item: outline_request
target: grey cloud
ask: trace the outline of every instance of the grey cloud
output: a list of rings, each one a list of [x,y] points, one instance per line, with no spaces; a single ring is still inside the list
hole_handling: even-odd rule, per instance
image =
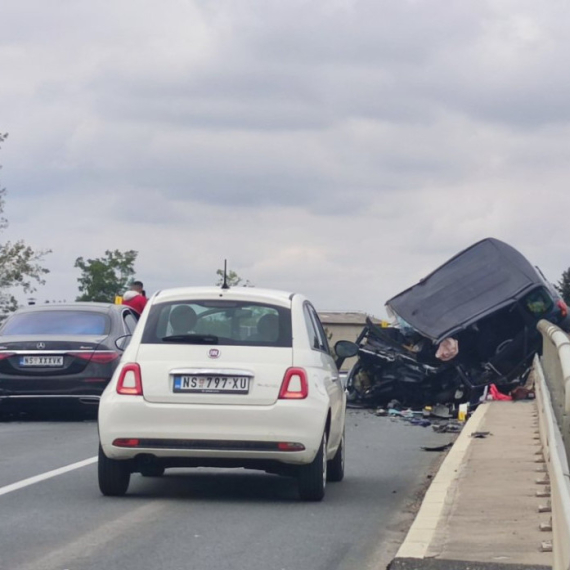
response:
[[[274,0],[267,2],[252,2],[246,3],[251,10],[235,12],[240,34],[247,49],[262,60],[293,61],[299,65],[336,66],[348,63],[358,66],[373,67],[384,64],[418,65],[428,61],[433,52],[443,48],[449,42],[463,41],[476,33],[480,25],[478,15],[482,12],[481,3],[470,2],[457,5],[439,1],[424,3],[402,0],[379,2],[358,1],[341,3],[311,3],[298,0],[286,3]],[[232,2],[225,1],[223,5],[226,11],[232,11]]]
[[[139,249],[139,272],[150,288],[211,283],[223,257],[229,257],[236,270],[257,284],[305,291],[323,308],[381,310],[384,300],[421,277],[460,249],[489,234],[507,240],[528,254],[554,279],[570,262],[564,249],[568,192],[568,81],[563,71],[568,48],[566,8],[530,2],[479,2],[335,0],[324,2],[257,0],[162,3],[142,0],[97,4],[74,0],[47,5],[39,0],[5,0],[0,55],[0,75],[8,78],[0,96],[11,136],[0,155],[3,183],[9,190],[10,235],[54,249],[49,296],[76,290],[69,268],[76,256],[99,256],[106,248]],[[548,219],[548,236],[535,221]]]
[[[152,3],[145,3],[134,13],[125,5],[105,14],[76,3],[65,14],[69,25],[62,39],[52,31],[63,14],[53,11],[39,36],[45,42],[54,40],[66,61],[73,55],[63,50],[63,39],[84,39],[85,47],[78,52],[82,67],[92,70],[92,75],[73,77],[87,92],[97,113],[106,120],[129,119],[181,124],[189,128],[282,129],[323,129],[354,116],[386,121],[433,121],[444,107],[476,119],[525,127],[568,119],[568,81],[562,72],[569,41],[555,11],[549,13],[530,4],[519,6],[517,11],[488,2],[471,1],[455,4],[439,1],[420,3],[412,1],[319,3],[250,0],[237,5],[233,2],[176,4],[159,19]],[[157,18],[147,43],[139,42],[151,18]],[[39,42],[30,25],[28,42]],[[13,27],[24,24],[23,10]],[[214,46],[199,52],[203,41]],[[54,91],[47,83],[43,91]]]

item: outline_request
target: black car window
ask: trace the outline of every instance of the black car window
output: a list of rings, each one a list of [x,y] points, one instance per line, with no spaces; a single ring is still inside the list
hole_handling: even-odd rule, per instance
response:
[[[59,311],[34,312],[15,314],[9,318],[1,331],[3,336],[51,334],[66,335],[105,335],[109,333],[110,327],[110,320],[107,315],[90,311],[81,311],[63,310]]]
[[[309,338],[309,343],[312,349],[320,349],[320,344],[318,335],[312,318],[309,311],[309,305],[305,303],[303,310],[304,317],[307,330]]]
[[[315,310],[307,301],[304,306],[305,322],[306,320],[307,329],[309,333],[311,347],[318,350],[331,354],[325,332]]]
[[[327,337],[324,329],[316,311],[312,305],[309,305],[309,312],[313,321],[317,334],[319,342],[319,349],[330,354],[330,350]]]
[[[133,333],[137,324],[137,319],[133,314],[132,312],[128,311],[124,313],[124,319],[125,325],[129,333]]]
[[[223,300],[185,300],[181,301],[156,304],[152,306],[147,319],[142,339],[143,344],[163,343],[168,344],[210,344],[252,346],[292,347],[291,309],[261,303]]]

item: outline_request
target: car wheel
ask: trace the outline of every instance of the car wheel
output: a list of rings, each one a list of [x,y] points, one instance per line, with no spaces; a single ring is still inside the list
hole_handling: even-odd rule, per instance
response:
[[[140,472],[143,477],[160,477],[164,474],[165,470],[165,468],[161,466],[157,465],[155,466],[147,466],[143,468]]]
[[[327,476],[327,468],[326,451],[327,439],[326,432],[323,436],[319,449],[314,459],[310,464],[299,467],[298,482],[299,494],[302,500],[309,501],[319,501],[324,498]]]
[[[344,431],[338,448],[334,457],[328,463],[327,476],[327,480],[331,482],[338,482],[342,481],[344,477],[345,457],[345,436]]]
[[[98,475],[99,487],[102,494],[108,496],[120,496],[125,494],[129,486],[131,471],[130,466],[130,462],[125,460],[115,460],[106,457],[101,446],[99,446],[98,465]]]

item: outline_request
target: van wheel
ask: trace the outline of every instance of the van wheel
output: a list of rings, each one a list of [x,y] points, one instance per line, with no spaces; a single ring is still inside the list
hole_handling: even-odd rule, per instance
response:
[[[129,485],[131,472],[130,461],[126,460],[116,460],[107,458],[103,451],[101,446],[99,446],[98,465],[98,480],[101,493],[106,496],[121,496],[125,494]]]
[[[309,464],[300,467],[298,474],[298,485],[300,498],[305,501],[320,501],[324,498],[327,476],[327,468],[326,451],[327,439],[326,432],[323,436],[319,449],[313,461]]]
[[[338,482],[342,481],[344,477],[345,459],[345,436],[344,431],[339,445],[339,446],[335,455],[328,463],[327,477],[328,481],[333,482]]]

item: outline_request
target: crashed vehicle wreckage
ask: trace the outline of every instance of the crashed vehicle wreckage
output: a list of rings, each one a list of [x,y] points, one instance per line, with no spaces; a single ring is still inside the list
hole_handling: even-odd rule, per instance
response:
[[[353,405],[367,407],[385,406],[392,400],[398,400],[402,405],[416,407],[440,403],[455,404],[478,401],[487,385],[494,384],[503,392],[508,392],[525,381],[535,354],[541,350],[541,337],[536,327],[539,319],[547,319],[569,332],[570,320],[567,306],[541,272],[513,247],[494,238],[488,238],[476,243],[453,257],[418,283],[386,302],[387,311],[395,320],[395,326],[384,328],[369,321],[357,339],[358,360],[348,375],[347,384],[349,400]],[[348,353],[350,343],[353,355],[357,349],[351,342],[343,346]]]

